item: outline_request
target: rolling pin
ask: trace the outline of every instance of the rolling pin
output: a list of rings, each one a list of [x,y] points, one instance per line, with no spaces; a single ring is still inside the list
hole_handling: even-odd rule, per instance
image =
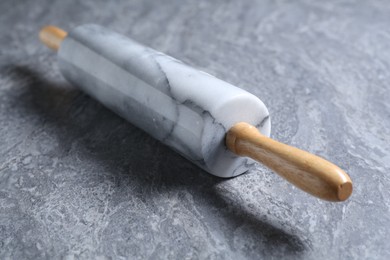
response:
[[[173,149],[209,173],[221,177],[234,177],[247,171],[257,161],[268,167],[294,185],[314,196],[329,201],[344,201],[352,194],[352,182],[349,176],[337,166],[317,156],[274,140],[270,138],[270,119],[268,110],[259,98],[243,90],[203,72],[197,70],[171,57],[140,44],[124,36],[97,25],[89,24],[76,27],[68,33],[57,27],[47,26],[42,29],[39,34],[41,41],[49,47],[58,52],[58,62],[60,71],[67,80],[133,124]]]

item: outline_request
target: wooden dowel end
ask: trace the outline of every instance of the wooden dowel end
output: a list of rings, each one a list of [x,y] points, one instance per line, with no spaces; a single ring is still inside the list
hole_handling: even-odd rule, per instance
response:
[[[43,43],[50,48],[56,51],[59,49],[60,45],[63,40],[67,35],[67,32],[57,27],[49,25],[42,28],[39,33],[39,37],[42,43]]]

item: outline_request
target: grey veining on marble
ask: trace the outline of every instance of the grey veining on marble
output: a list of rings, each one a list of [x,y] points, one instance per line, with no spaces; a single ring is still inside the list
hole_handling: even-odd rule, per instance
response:
[[[211,75],[193,68],[172,57],[142,45],[127,37],[95,24],[87,24],[78,26],[70,30],[67,37],[63,40],[58,51],[59,68],[63,76],[70,82],[81,89],[113,111],[161,142],[172,148],[203,169],[214,175],[227,178],[236,176],[246,172],[254,166],[254,161],[248,158],[238,156],[228,150],[225,145],[226,132],[235,124],[239,122],[246,122],[258,128],[264,135],[269,136],[270,132],[270,120],[269,113],[263,102],[257,97],[242,89],[238,88]]]
[[[390,259],[390,104],[390,6],[387,1],[253,1],[134,0],[130,1],[39,1],[4,0],[0,4],[0,259],[56,259],[60,258],[105,259],[206,259]],[[86,23],[97,23],[129,36],[141,43],[168,54],[260,97],[268,108],[272,119],[272,137],[315,153],[334,162],[350,173],[355,185],[352,197],[345,203],[333,204],[310,197],[261,166],[239,177],[226,180],[212,176],[113,113],[66,82],[59,73],[55,55],[40,44],[36,33],[44,24],[54,24],[67,29]]]

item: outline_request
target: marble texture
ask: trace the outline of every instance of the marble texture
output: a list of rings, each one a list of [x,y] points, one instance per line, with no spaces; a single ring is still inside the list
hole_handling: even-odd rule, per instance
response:
[[[190,67],[175,59],[138,43],[124,36],[98,25],[89,24],[79,26],[71,30],[68,35],[62,43],[58,52],[60,70],[66,79],[136,126],[145,131],[158,140],[171,147],[188,159],[210,173],[220,177],[233,177],[241,174],[252,168],[255,162],[248,158],[237,156],[225,147],[225,133],[237,122],[247,122],[257,127],[264,135],[269,136],[270,132],[270,124],[269,113],[263,102],[252,94],[233,86],[206,73]]]
[[[242,1],[138,0],[114,1],[4,0],[0,4],[0,259],[390,259],[390,145],[390,5],[384,0],[297,1],[253,0]],[[354,194],[347,202],[334,204],[318,200],[295,188],[270,171],[258,165],[247,173],[231,179],[213,177],[66,82],[60,74],[55,55],[39,43],[37,32],[42,25],[53,24],[68,29],[86,23],[97,23],[125,35],[129,35],[138,42],[168,54],[260,97],[269,110],[272,120],[272,137],[327,158],[344,168],[354,181]]]

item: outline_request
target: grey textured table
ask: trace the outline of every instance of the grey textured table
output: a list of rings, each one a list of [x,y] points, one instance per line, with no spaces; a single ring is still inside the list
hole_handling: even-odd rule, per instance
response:
[[[26,259],[49,258],[120,258],[157,259],[176,258],[243,259],[248,258],[365,259],[390,259],[390,253],[390,163],[390,4],[386,1],[236,1],[140,1],[20,1],[4,0],[0,5],[0,258]],[[66,29],[89,22],[97,23],[122,33],[252,92],[266,103],[272,116],[272,137],[328,158],[349,172],[355,184],[354,194],[347,202],[334,204],[318,200],[294,188],[272,172],[260,166],[244,175],[228,180],[212,177],[85,95],[63,80],[57,69],[55,55],[39,43],[36,32],[45,24],[55,24]]]

